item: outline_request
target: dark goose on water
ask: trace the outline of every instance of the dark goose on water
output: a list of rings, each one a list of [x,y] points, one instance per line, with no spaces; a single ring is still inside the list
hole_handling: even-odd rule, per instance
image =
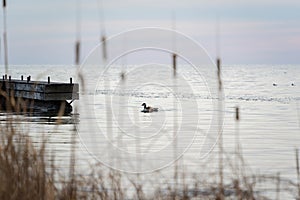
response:
[[[140,106],[144,106],[144,108],[141,112],[147,113],[156,112],[158,111],[158,108],[154,108],[149,106],[146,106],[146,103],[144,103]]]

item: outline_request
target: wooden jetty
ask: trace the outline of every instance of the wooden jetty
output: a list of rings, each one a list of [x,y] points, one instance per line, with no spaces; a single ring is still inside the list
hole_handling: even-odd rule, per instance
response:
[[[57,113],[62,107],[62,105],[64,109],[64,113],[71,113],[72,109],[71,103],[75,100],[79,100],[79,86],[77,83],[73,83],[71,77],[69,83],[51,82],[49,76],[47,81],[31,81],[31,77],[29,76],[24,80],[22,75],[20,79],[11,79],[11,76],[4,75],[0,81],[1,95],[1,102],[2,108],[8,110],[8,108],[12,109],[10,103],[12,96],[15,102],[26,102],[21,104],[27,108],[27,110],[32,110],[36,112],[50,113]]]

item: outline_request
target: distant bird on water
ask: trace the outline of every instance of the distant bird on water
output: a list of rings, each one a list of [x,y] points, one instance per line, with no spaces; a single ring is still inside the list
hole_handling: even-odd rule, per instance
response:
[[[275,83],[273,83],[273,86],[277,86],[277,84]]]
[[[158,108],[154,108],[149,106],[147,108],[146,103],[144,103],[140,106],[144,106],[144,108],[141,112],[147,113],[156,112],[158,111]]]

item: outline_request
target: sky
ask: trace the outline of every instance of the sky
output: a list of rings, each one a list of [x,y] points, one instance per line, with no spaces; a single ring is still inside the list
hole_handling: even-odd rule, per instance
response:
[[[102,0],[103,7],[99,6],[101,0],[53,0],[49,1],[43,0],[29,0],[25,1],[7,0],[7,26],[9,58],[8,63],[16,65],[45,64],[49,65],[64,64],[74,64],[75,60],[74,49],[76,39],[79,35],[81,42],[81,62],[99,42],[101,33],[104,26],[107,37],[135,28],[144,27],[151,27],[172,28],[174,23],[172,19],[176,18],[176,29],[192,38],[202,45],[213,59],[219,54],[224,64],[300,64],[300,0],[253,0],[249,1],[235,0],[188,0],[184,1],[164,0]],[[1,58],[0,63],[3,64],[3,12],[1,9]],[[216,37],[219,28],[219,48],[215,47],[217,43]],[[80,24],[80,31],[76,28],[78,23]]]

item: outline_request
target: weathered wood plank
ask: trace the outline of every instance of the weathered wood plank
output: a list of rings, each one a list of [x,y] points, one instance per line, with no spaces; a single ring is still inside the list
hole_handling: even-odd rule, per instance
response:
[[[47,82],[31,82],[27,83],[26,81],[12,81],[6,83],[5,81],[0,81],[1,85],[6,85],[7,83],[7,87],[5,88],[23,91],[28,91],[43,92],[47,93],[60,92],[78,92],[79,88],[79,86],[78,84],[58,83],[52,83],[48,84]]]
[[[41,100],[48,101],[65,100],[75,100],[79,99],[79,94],[77,93],[41,93],[37,92],[21,91],[14,91],[14,97],[18,97],[30,99]]]
[[[0,80],[0,85],[1,89],[5,91],[8,90],[16,97],[20,97],[24,98],[40,100],[46,101],[67,100],[74,100],[79,99],[79,85],[75,83],[59,83],[53,82],[53,83],[33,81],[26,82],[28,81],[14,80],[2,80],[4,79]]]
[[[48,93],[63,92],[78,92],[78,84],[51,84],[47,85],[39,84],[28,84],[12,83],[14,84],[9,84],[8,89],[11,89],[23,91],[31,91]]]

